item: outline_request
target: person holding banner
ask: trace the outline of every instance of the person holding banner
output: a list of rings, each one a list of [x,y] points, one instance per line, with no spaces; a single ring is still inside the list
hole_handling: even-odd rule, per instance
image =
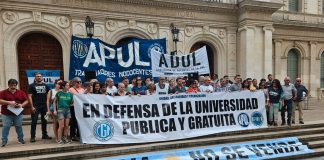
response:
[[[58,127],[56,116],[54,114],[54,104],[53,104],[55,97],[56,94],[61,91],[61,89],[60,85],[62,81],[63,80],[58,79],[56,80],[55,80],[54,84],[54,88],[49,91],[47,95],[47,115],[52,117],[53,121],[53,129],[56,140],[58,143],[58,137],[57,133]]]
[[[68,134],[69,124],[71,116],[71,112],[70,110],[71,106],[73,103],[73,94],[69,92],[68,91],[70,87],[68,82],[64,81],[61,83],[61,87],[62,91],[59,91],[56,95],[54,101],[54,115],[56,115],[58,120],[59,125],[58,130],[58,144],[62,145],[62,144],[71,142],[71,140],[67,138]]]
[[[265,98],[266,102],[265,100],[266,107],[265,105],[266,109],[267,123],[268,124],[270,124],[269,117],[269,109],[270,111],[269,107],[270,109],[269,96],[268,89],[265,87],[267,87],[266,85],[266,81],[261,81],[259,84],[259,90],[263,91],[264,93]]]
[[[31,105],[32,110],[31,117],[32,120],[31,125],[31,131],[30,129],[31,137],[30,142],[32,143],[36,142],[35,138],[36,134],[36,127],[38,119],[39,114],[41,114],[41,120],[42,126],[41,124],[42,132],[42,139],[52,139],[52,137],[48,136],[47,131],[47,121],[45,118],[45,116],[47,112],[47,93],[49,92],[49,88],[48,85],[43,82],[43,78],[41,73],[37,72],[36,74],[35,72],[35,82],[29,85],[28,92],[28,98]]]
[[[226,84],[226,80],[223,78],[222,78],[219,80],[220,84],[219,86],[215,88],[215,92],[225,92],[229,91],[229,85]]]
[[[189,87],[186,92],[187,93],[196,93],[200,92],[200,90],[198,86],[198,81],[196,80],[190,80],[189,83]]]
[[[165,78],[163,77],[159,77],[158,83],[155,84],[156,88],[156,92],[160,95],[167,95],[168,93],[169,88],[169,84],[167,83],[165,83]]]
[[[149,84],[148,84],[146,92],[146,95],[155,95],[156,93],[156,87],[154,83],[152,82]]]
[[[79,131],[77,121],[75,115],[74,107],[73,104],[70,108],[71,115],[71,119],[70,134],[71,138],[73,141],[77,141],[77,137],[79,137]],[[71,93],[74,95],[79,93],[82,94],[86,91],[81,87],[82,83],[81,79],[80,77],[76,77],[72,79],[72,86],[74,86],[70,88],[69,91]],[[90,93],[92,92],[91,90]]]
[[[142,83],[143,83],[141,77],[137,77],[135,86],[132,88],[132,95],[146,95],[146,90],[147,90],[146,86],[143,86]]]
[[[200,91],[203,92],[212,93],[214,90],[214,88],[211,84],[212,82],[209,76],[205,76],[207,77],[204,77],[204,82],[203,84],[199,86]]]
[[[94,82],[93,85],[93,92],[91,93],[96,94],[102,94],[100,84],[99,82]],[[110,95],[110,93],[107,94]]]
[[[118,90],[116,94],[113,96],[122,96],[131,95],[131,93],[126,91],[125,88],[125,87],[124,83],[119,83],[118,86]]]
[[[21,144],[25,144],[23,131],[22,126],[23,115],[22,112],[21,108],[25,107],[28,103],[28,99],[26,94],[22,91],[17,89],[17,87],[18,81],[14,79],[10,79],[8,82],[8,89],[6,89],[0,92],[0,99],[1,111],[2,125],[3,123],[2,130],[2,147],[5,147],[7,144],[9,131],[12,125],[14,125],[17,133],[18,141]],[[21,113],[15,113],[10,110],[19,110],[20,108]]]
[[[171,90],[168,92],[171,94],[185,93],[186,91],[185,85],[184,87],[185,81],[181,78],[180,77],[176,79],[177,85]]]
[[[129,84],[129,80],[128,77],[123,77],[122,83],[126,86],[125,87],[126,92],[131,93],[132,91],[132,86],[133,85]]]
[[[114,86],[114,82],[112,78],[107,78],[105,82],[106,82],[107,88],[107,94],[111,96],[115,94],[117,91],[117,89],[115,85]]]
[[[235,81],[232,85],[231,83],[230,90],[231,92],[236,91],[240,91],[242,88],[241,80],[241,76],[240,75],[236,75],[234,78]]]
[[[283,106],[282,96],[283,98],[283,90],[279,80],[278,79],[274,79],[271,84],[269,88],[268,87],[269,98],[270,106],[269,117],[270,125],[272,125],[277,126],[278,116],[279,109],[281,105],[280,102],[281,102]]]

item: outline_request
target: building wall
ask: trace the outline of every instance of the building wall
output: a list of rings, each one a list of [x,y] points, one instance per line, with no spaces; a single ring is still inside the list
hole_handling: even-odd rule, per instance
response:
[[[121,39],[127,37],[135,37],[152,39],[157,38],[166,38],[168,51],[174,50],[169,24],[174,23],[180,30],[178,49],[181,54],[186,54],[196,42],[204,42],[209,45],[217,56],[214,57],[216,72],[221,76],[226,74],[233,76],[240,73],[243,78],[250,77],[260,79],[271,73],[281,80],[287,75],[287,54],[290,48],[296,48],[301,54],[300,75],[303,81],[310,90],[313,96],[317,95],[316,91],[320,85],[319,80],[320,53],[324,51],[323,30],[324,18],[322,14],[322,0],[301,0],[301,10],[297,13],[288,12],[288,0],[255,1],[251,0],[227,1],[223,3],[200,1],[179,0],[171,1],[155,1],[145,0],[141,1],[113,0],[38,0],[31,3],[27,0],[8,0],[0,2],[0,89],[6,88],[6,81],[11,78],[18,78],[17,43],[22,35],[31,32],[45,32],[55,37],[62,44],[64,77],[68,77],[70,58],[70,43],[72,35],[86,37],[84,20],[87,15],[95,20],[95,37],[112,44],[116,43]]]

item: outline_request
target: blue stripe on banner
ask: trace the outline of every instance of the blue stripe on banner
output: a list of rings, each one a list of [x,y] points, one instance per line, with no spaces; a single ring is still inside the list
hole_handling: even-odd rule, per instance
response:
[[[34,82],[35,73],[41,73],[43,78],[43,82],[47,84],[50,89],[51,89],[55,86],[54,85],[55,80],[60,78],[60,70],[26,70],[26,72],[28,80],[28,84],[30,84]]]
[[[246,143],[237,143],[220,145],[214,146],[210,146],[202,148],[193,148],[189,149],[168,151],[149,153],[137,154],[125,156],[106,158],[102,158],[99,160],[141,160],[145,159],[152,160],[163,160],[172,159],[181,160],[208,159],[208,158],[224,160],[229,159],[248,159],[255,160],[275,158],[306,154],[307,153],[312,153],[315,151],[308,149],[307,145],[303,145],[298,139],[297,137],[289,137],[287,138],[283,138],[268,140],[248,142]]]

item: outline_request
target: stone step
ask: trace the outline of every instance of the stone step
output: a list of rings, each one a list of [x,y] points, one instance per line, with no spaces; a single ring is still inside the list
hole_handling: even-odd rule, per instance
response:
[[[303,136],[313,134],[319,134],[324,132],[324,127],[310,128],[304,128],[297,130],[292,130],[288,127],[286,127],[286,130],[275,130],[278,128],[274,128],[271,130],[266,132],[254,133],[246,133],[242,132],[239,134],[220,136],[216,134],[209,136],[195,138],[182,140],[178,140],[166,142],[159,142],[143,144],[111,145],[98,145],[98,147],[95,145],[88,148],[87,147],[74,149],[63,147],[59,147],[43,149],[38,150],[37,154],[26,151],[23,154],[21,151],[17,151],[6,154],[7,153],[0,154],[0,157],[7,158],[12,157],[13,155],[17,155],[21,156],[16,158],[28,157],[28,159],[72,159],[92,158],[103,157],[108,157],[112,156],[129,154],[167,150],[177,149],[181,148],[198,147],[221,144],[242,142],[278,138],[296,136]],[[82,146],[88,146],[86,145],[79,145]]]
[[[324,140],[321,140],[317,141],[312,141],[308,143],[309,148],[315,149],[318,148],[324,148]]]
[[[312,135],[308,135],[298,136],[298,137],[301,142],[309,142],[313,141],[324,140],[324,134],[310,134]]]

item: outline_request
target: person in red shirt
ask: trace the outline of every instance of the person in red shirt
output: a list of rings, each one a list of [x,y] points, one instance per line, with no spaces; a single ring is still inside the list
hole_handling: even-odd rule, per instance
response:
[[[8,136],[11,125],[13,124],[15,127],[18,138],[18,142],[21,144],[25,144],[23,131],[22,127],[22,123],[23,117],[22,112],[17,115],[10,111],[11,109],[9,108],[17,109],[25,107],[28,103],[28,99],[26,94],[22,91],[17,89],[17,87],[18,81],[14,79],[10,79],[8,82],[8,89],[6,89],[0,92],[0,99],[2,118],[3,125],[2,130],[2,147],[6,147],[8,140]]]

